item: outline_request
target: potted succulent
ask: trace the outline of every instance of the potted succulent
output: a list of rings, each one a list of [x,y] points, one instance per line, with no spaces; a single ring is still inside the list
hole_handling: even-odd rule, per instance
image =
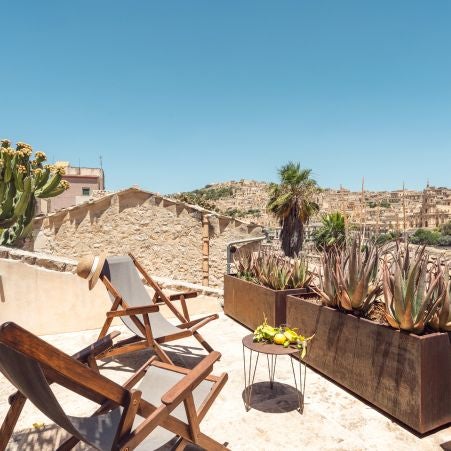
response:
[[[451,351],[450,336],[444,331],[451,330],[450,311],[450,284],[448,267],[443,268],[440,261],[432,262],[422,247],[413,256],[407,247],[397,247],[380,258],[377,247],[369,245],[362,249],[358,241],[354,241],[343,249],[323,254],[319,285],[316,289],[322,301],[322,306],[291,296],[287,298],[287,323],[296,323],[306,335],[316,334],[306,361],[311,366],[420,433],[424,433],[451,421]],[[368,319],[374,307],[382,305],[377,299],[383,290],[383,315],[386,325]]]
[[[279,326],[286,323],[286,297],[290,294],[301,294],[307,296],[312,293],[309,285],[313,277],[309,270],[307,262],[300,258],[291,259],[270,251],[261,251],[257,253],[239,253],[235,258],[236,275],[224,275],[224,309],[225,313],[254,331],[266,317],[269,323]]]

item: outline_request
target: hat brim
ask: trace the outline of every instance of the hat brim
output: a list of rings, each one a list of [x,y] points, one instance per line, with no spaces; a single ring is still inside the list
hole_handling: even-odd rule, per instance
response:
[[[105,263],[106,258],[106,254],[101,254],[98,256],[99,260],[96,269],[93,274],[89,281],[88,286],[89,284],[89,290],[92,290],[96,284],[98,280]]]

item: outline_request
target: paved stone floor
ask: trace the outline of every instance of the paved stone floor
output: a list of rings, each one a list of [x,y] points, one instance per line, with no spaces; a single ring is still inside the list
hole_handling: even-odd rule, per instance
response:
[[[243,374],[241,338],[250,332],[221,313],[219,320],[209,323],[201,332],[214,348],[222,353],[222,357],[215,367],[214,373],[228,372],[229,380],[201,425],[202,430],[233,450],[272,450],[276,449],[305,450],[383,450],[390,449],[399,451],[451,449],[451,427],[445,428],[420,438],[407,429],[310,369],[307,369],[305,407],[302,415],[296,411],[297,394],[291,387],[293,378],[289,358],[283,356],[277,361],[276,382],[272,391],[268,386],[266,360],[261,358],[258,366],[251,411],[246,412],[243,403]],[[9,446],[9,450],[54,450],[64,434],[28,402],[16,427],[16,432]],[[103,362],[101,372],[119,382],[124,380],[150,356],[151,352],[143,351],[129,356]],[[95,340],[98,330],[42,337],[69,354],[75,352]],[[195,339],[184,339],[165,347],[177,363],[192,367],[204,353]],[[59,387],[55,391],[62,404],[70,414],[79,415],[93,411],[94,405]],[[13,391],[8,382],[0,375],[0,421],[8,409],[7,396]],[[41,431],[32,430],[33,423],[41,423],[45,425]],[[126,337],[126,330],[121,327],[115,327]],[[76,449],[87,449],[80,446]]]

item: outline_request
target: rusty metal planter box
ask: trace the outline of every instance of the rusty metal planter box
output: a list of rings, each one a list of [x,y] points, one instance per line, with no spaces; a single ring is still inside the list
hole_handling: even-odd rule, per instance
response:
[[[316,334],[305,361],[314,368],[420,433],[424,433],[451,422],[451,333],[435,333],[422,336],[401,332],[385,326],[300,299],[290,295],[286,302],[288,323],[298,326],[304,335]]]
[[[275,290],[252,283],[238,278],[234,276],[224,275],[224,313],[231,317],[250,329],[253,330],[261,324],[266,316],[268,324],[278,326],[286,323],[286,296],[305,293],[306,289]]]

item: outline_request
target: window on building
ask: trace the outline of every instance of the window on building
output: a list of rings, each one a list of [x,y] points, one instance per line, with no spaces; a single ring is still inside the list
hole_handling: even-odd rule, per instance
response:
[[[82,195],[85,196],[89,196],[90,194],[90,188],[88,187],[83,187],[82,190]]]

